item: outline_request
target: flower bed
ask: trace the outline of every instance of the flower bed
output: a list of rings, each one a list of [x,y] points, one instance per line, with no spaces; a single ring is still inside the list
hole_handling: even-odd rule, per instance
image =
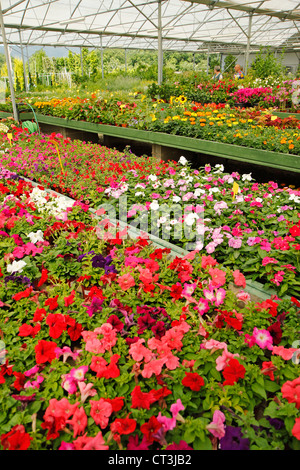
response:
[[[196,100],[190,101],[183,95],[171,98],[169,104],[158,100],[153,102],[141,94],[120,99],[118,95],[114,96],[103,95],[94,94],[88,98],[77,98],[52,99],[48,101],[35,101],[34,106],[41,114],[70,120],[104,124],[178,135],[199,139],[236,145],[296,155],[300,155],[300,144],[299,121],[296,117],[281,120],[276,115],[272,114],[273,110],[266,111],[261,109],[249,110],[230,108],[228,104],[218,105],[211,103],[205,107]],[[247,99],[243,97],[238,99]]]
[[[112,218],[124,220],[154,235],[186,249],[192,245],[204,254],[214,254],[219,261],[232,269],[241,268],[247,278],[262,282],[266,288],[275,289],[279,296],[286,294],[299,296],[299,266],[300,230],[299,213],[300,191],[288,188],[281,188],[274,182],[259,184],[252,180],[251,174],[224,174],[221,165],[212,168],[208,165],[198,170],[191,170],[184,158],[177,162],[158,162],[152,158],[137,157],[130,153],[124,154],[94,145],[76,142],[56,136],[30,136],[24,131],[17,130],[11,148],[4,134],[3,143],[6,149],[0,159],[0,163],[8,169],[36,181],[42,185],[56,190],[108,214]],[[63,164],[61,171],[56,145]]]
[[[299,368],[297,359],[300,304],[295,298],[281,300],[277,297],[255,304],[244,291],[245,278],[238,269],[232,270],[221,265],[210,255],[192,252],[183,258],[170,259],[168,250],[156,249],[146,238],[129,239],[124,232],[111,236],[107,221],[99,222],[82,203],[55,197],[4,169],[1,173],[1,293],[0,322],[2,346],[0,373],[1,418],[0,423],[0,446],[6,450],[198,450],[202,449],[239,450],[286,450],[299,449],[299,401],[297,395]],[[238,294],[229,289],[229,283],[236,285]]]

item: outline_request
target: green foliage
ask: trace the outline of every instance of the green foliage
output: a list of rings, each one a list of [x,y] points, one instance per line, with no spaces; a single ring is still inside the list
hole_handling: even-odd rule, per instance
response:
[[[272,75],[272,77],[280,77],[285,72],[284,67],[282,63],[284,52],[281,54],[280,58],[275,57],[274,52],[269,49],[270,48],[265,48],[261,47],[259,52],[257,53],[254,61],[251,66],[250,71],[253,74],[254,78],[259,78],[264,79]]]
[[[227,55],[224,62],[225,64],[224,70],[229,73],[233,73],[234,67],[235,66],[237,61],[237,57],[231,54]]]

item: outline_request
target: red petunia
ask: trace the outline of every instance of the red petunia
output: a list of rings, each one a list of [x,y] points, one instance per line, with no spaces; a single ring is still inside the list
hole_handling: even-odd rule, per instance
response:
[[[237,382],[239,378],[244,378],[246,370],[244,366],[239,363],[237,359],[233,358],[231,358],[228,362],[227,366],[225,367],[223,371],[223,375],[225,379],[223,385],[232,385]]]
[[[124,323],[121,322],[117,315],[113,314],[107,319],[107,322],[111,324],[115,330],[120,331],[124,328]]]
[[[185,372],[185,376],[182,380],[182,384],[187,387],[194,391],[199,391],[204,384],[205,384],[203,378],[197,373]]]
[[[23,389],[26,379],[25,375],[23,373],[19,372],[13,372],[13,374],[16,378],[14,383],[13,384],[14,388],[18,390],[19,392],[22,388]]]
[[[126,435],[131,433],[135,431],[136,427],[136,421],[127,417],[128,418],[122,419],[123,418],[118,418],[111,424],[110,428],[113,433],[116,433],[120,435]]]
[[[70,295],[64,298],[64,305],[67,307],[71,305],[74,301],[75,295],[75,291],[73,290]]]
[[[155,402],[156,400],[152,392],[143,392],[141,391],[141,387],[139,385],[134,387],[133,391],[131,392],[132,402],[131,408],[139,408],[150,409],[151,404]]]
[[[73,341],[77,341],[81,336],[81,334],[83,330],[83,328],[81,324],[75,321],[76,322],[68,327],[67,331],[72,342]]]
[[[124,397],[117,397],[112,399],[106,398],[104,400],[111,404],[113,413],[114,412],[117,412],[121,410],[123,408],[124,404]]]
[[[19,327],[19,331],[18,336],[22,336],[20,337],[27,336],[31,336],[34,338],[40,330],[41,328],[42,327],[38,324],[34,326],[34,327],[30,325],[25,323]]]
[[[33,289],[31,286],[27,288],[26,287],[25,291],[22,291],[15,294],[11,297],[16,301],[17,301],[23,298],[28,298],[31,293]]]
[[[49,314],[46,319],[46,324],[49,325],[49,335],[54,339],[56,339],[60,337],[63,331],[67,330],[67,324],[65,320],[64,315],[60,314]]]
[[[39,340],[37,345],[35,347],[36,359],[36,363],[40,364],[43,363],[48,362],[52,363],[52,360],[56,358],[56,354],[55,351],[57,347],[57,345],[55,342],[43,340]]]
[[[46,309],[42,308],[37,308],[34,314],[33,321],[34,322],[40,322],[44,319],[43,318],[47,316],[47,312]]]
[[[58,306],[58,301],[57,303],[58,295],[57,295],[53,298],[48,298],[45,302],[45,306],[49,306],[49,308],[51,311],[56,309]]]
[[[281,389],[282,395],[289,403],[295,403],[296,408],[300,410],[300,376],[292,381],[288,381],[284,383]]]
[[[183,289],[180,283],[176,283],[175,285],[171,286],[170,296],[175,300],[177,300],[181,298],[181,296]]]
[[[4,450],[27,450],[30,446],[30,444],[32,439],[26,431],[25,433],[25,429],[23,425],[15,425],[9,432],[5,434],[1,435],[1,444]]]
[[[159,430],[162,426],[155,416],[153,416],[149,419],[150,420],[142,425],[141,425],[140,429],[143,434],[148,442],[151,443],[155,440],[154,436]]]
[[[292,430],[292,434],[296,439],[300,440],[300,418],[297,418],[296,417],[295,422],[294,426]]]
[[[37,286],[40,287],[48,280],[48,273],[47,269],[43,268],[41,274],[41,278]]]

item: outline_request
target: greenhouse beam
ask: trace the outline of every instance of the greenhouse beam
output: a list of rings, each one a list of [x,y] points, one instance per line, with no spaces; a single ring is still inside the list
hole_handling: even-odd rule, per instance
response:
[[[161,4],[161,0],[158,0],[158,85],[161,85],[163,80],[163,60],[162,41],[162,25]]]
[[[251,32],[252,26],[253,12],[249,13],[249,20],[247,36],[247,42],[245,58],[245,74],[247,74],[248,67],[249,63],[250,43],[251,39]]]
[[[6,37],[5,28],[3,18],[2,8],[1,1],[0,2],[0,23],[2,35],[4,50],[6,59],[8,74],[10,88],[12,105],[13,111],[13,116],[16,121],[18,121],[18,113],[16,105],[15,97],[13,80],[11,66],[9,55],[8,47]]]

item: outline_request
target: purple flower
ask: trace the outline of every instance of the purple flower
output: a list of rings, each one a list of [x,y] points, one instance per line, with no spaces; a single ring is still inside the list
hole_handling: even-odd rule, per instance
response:
[[[92,251],[90,251],[86,253],[78,256],[77,259],[78,261],[82,261],[82,259],[86,256],[90,254],[94,254],[96,252]]]
[[[20,276],[13,275],[9,275],[4,278],[5,285],[6,284],[10,281],[12,281],[18,283],[26,284],[29,286],[33,285],[32,284],[31,281],[28,277],[20,275]]]
[[[283,428],[284,427],[284,423],[283,420],[276,418],[272,418],[268,416],[266,417],[270,424],[277,430],[279,430]]]
[[[220,449],[223,450],[249,450],[249,439],[247,438],[243,438],[243,435],[240,428],[231,426],[226,426],[225,431],[225,435],[224,437],[220,439]]]
[[[106,261],[104,257],[100,254],[99,255],[95,255],[92,259],[92,267],[97,268],[104,268]]]

